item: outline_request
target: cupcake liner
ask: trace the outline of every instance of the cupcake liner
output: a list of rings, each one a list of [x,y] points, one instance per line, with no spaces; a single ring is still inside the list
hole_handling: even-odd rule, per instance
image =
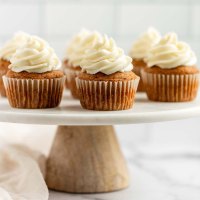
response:
[[[76,83],[79,90],[80,96],[80,101],[83,108],[91,110],[101,110],[105,111],[120,110],[124,110],[129,109],[133,106],[134,100],[135,95],[139,81],[139,78],[134,80],[126,81],[116,81],[118,82],[110,81],[96,81],[82,80],[78,78],[76,78]]]
[[[65,70],[66,72],[66,78],[68,86],[69,90],[70,88],[71,94],[74,98],[79,99],[79,94],[76,84],[76,80],[75,80],[78,75],[79,75],[81,71],[70,69],[69,68]]]
[[[5,88],[4,86],[2,77],[0,77],[0,96],[5,97],[6,97],[6,93]]]
[[[65,67],[63,65],[63,69],[66,77],[65,82],[65,88],[68,89],[69,89],[69,83],[67,77],[67,71]]]
[[[137,67],[135,66],[134,65],[133,72],[140,77],[140,83],[139,81],[137,92],[144,92],[145,90],[144,84],[143,84],[141,72],[143,68],[144,67],[140,66],[142,67],[138,66]]]
[[[148,73],[143,70],[142,72],[142,76],[143,82],[145,86],[146,92],[149,99],[154,101],[171,102],[177,102],[192,101],[197,96],[198,88],[199,84],[200,74],[192,74],[176,75],[170,74],[172,75],[162,74],[156,74]]]
[[[65,77],[58,78],[52,79],[23,79],[9,78],[5,76],[3,76],[3,81],[5,86],[6,92],[10,105],[15,108],[26,108],[30,109],[45,108],[51,108],[56,107],[60,104],[62,97],[64,86]]]
[[[6,97],[6,92],[3,82],[3,78],[2,78],[7,72],[7,70],[2,70],[1,68],[0,73],[0,95],[4,97]]]

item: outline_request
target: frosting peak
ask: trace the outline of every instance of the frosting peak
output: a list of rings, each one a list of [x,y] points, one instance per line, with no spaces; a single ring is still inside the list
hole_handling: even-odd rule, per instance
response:
[[[75,67],[80,66],[82,60],[86,49],[91,48],[92,48],[92,46],[96,44],[101,37],[101,34],[96,31],[90,31],[83,29],[85,30],[83,30],[73,38],[67,50],[67,58],[70,64]]]
[[[167,34],[160,40],[159,44],[166,45],[167,44],[171,44],[169,43],[174,44],[176,44],[178,42],[178,38],[177,34],[172,32],[173,33],[169,33]]]
[[[161,37],[159,32],[155,29],[153,28],[149,28],[146,32],[139,37],[133,44],[130,52],[130,56],[135,59],[145,59],[149,51],[154,45],[158,43]]]
[[[29,36],[28,40],[27,41],[24,45],[17,49],[17,50],[11,59],[11,65],[9,65],[9,67],[12,71],[16,72],[20,72],[25,71],[32,73],[42,73],[55,70],[59,68],[60,68],[60,62],[54,51],[49,45],[47,42],[40,38],[36,36]]]
[[[11,58],[16,51],[17,49],[18,48],[26,42],[29,37],[29,34],[22,32],[17,32],[12,39],[5,43],[5,44],[0,51],[0,58],[4,59],[8,61],[10,61]]]
[[[85,52],[84,57],[81,63],[82,70],[85,71],[90,74],[95,74],[99,72],[103,73],[108,75],[117,72],[122,72],[131,71],[133,68],[132,63],[132,59],[128,56],[125,55],[123,50],[116,45],[115,41],[111,38],[109,38],[105,35],[101,37],[100,37],[92,47],[87,49]]]
[[[184,42],[178,41],[178,36],[174,33],[167,33],[160,41],[160,42],[151,49],[146,59],[146,60],[148,67],[157,66],[161,67],[162,68],[174,68],[183,65],[188,66],[192,66],[196,64],[197,60],[197,59],[194,53],[191,49],[189,45]]]

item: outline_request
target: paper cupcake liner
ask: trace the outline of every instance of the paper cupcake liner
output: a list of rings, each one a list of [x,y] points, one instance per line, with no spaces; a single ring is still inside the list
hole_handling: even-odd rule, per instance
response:
[[[69,68],[65,70],[66,74],[66,78],[68,86],[69,90],[70,88],[71,94],[74,98],[79,99],[79,94],[76,84],[76,80],[75,80],[78,75],[79,75],[81,71],[70,69]]]
[[[66,77],[65,82],[65,88],[68,89],[69,89],[69,85],[67,77],[67,71],[65,66],[63,66],[63,70],[65,74]]]
[[[91,110],[101,110],[105,111],[120,110],[124,110],[129,109],[133,106],[134,100],[135,95],[139,81],[139,78],[135,80],[125,81],[120,81],[116,82],[110,81],[94,81],[82,80],[78,78],[76,78],[76,83],[79,90],[80,96],[80,101],[83,108]]]
[[[0,70],[0,95],[4,97],[6,97],[6,91],[4,85],[2,76],[3,77],[7,72],[7,70]]]
[[[177,102],[192,101],[197,96],[198,88],[199,84],[200,74],[192,74],[178,75],[174,75],[156,74],[148,73],[143,70],[142,72],[142,76],[143,82],[145,86],[146,92],[149,99],[154,101],[171,102]]]
[[[6,97],[6,93],[5,88],[4,86],[2,77],[0,77],[0,96]]]
[[[139,81],[137,92],[144,92],[145,90],[144,84],[143,84],[141,72],[143,68],[143,67],[136,66],[138,67],[134,66],[133,71],[134,73],[140,77],[140,83]]]
[[[36,79],[38,80],[30,79],[23,79],[9,78],[5,76],[3,76],[4,85],[5,85],[6,92],[10,105],[15,108],[25,108],[32,109],[47,108],[51,108],[56,107],[60,104],[62,97],[64,86],[65,77],[52,79]]]

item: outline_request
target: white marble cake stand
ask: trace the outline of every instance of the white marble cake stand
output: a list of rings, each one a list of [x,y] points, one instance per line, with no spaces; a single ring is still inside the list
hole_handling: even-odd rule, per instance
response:
[[[112,125],[117,124],[129,124],[144,123],[164,121],[175,120],[200,116],[200,100],[199,96],[194,102],[180,103],[161,103],[148,101],[145,94],[137,94],[135,106],[132,110],[108,112],[90,111],[82,109],[78,101],[72,99],[68,93],[65,93],[62,103],[60,107],[53,109],[35,110],[11,109],[6,99],[0,98],[0,122],[32,124],[59,125],[55,139],[51,149],[47,163],[47,173],[46,180],[50,189],[61,191],[76,193],[87,193],[108,192],[122,189],[127,187],[129,182],[129,177],[126,165],[114,132]]]

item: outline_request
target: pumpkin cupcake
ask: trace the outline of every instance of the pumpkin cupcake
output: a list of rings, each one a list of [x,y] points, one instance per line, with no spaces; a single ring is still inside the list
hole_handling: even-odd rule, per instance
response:
[[[192,101],[196,96],[198,91],[199,81],[200,76],[199,71],[196,66],[197,59],[194,53],[189,46],[189,45],[184,42],[178,41],[177,35],[174,33],[169,33],[159,41],[160,42],[151,49],[146,59],[147,65],[148,67],[143,69],[142,74],[142,78],[146,89],[147,95],[149,99],[154,101],[171,102],[177,102]]]
[[[49,46],[47,42],[36,36],[29,36],[27,42],[17,50],[10,60],[9,70],[3,78],[4,83],[8,99],[11,106],[15,108],[25,108],[29,109],[46,108],[52,108],[58,106],[61,100],[63,91],[64,83],[65,78],[63,72],[58,70],[60,67],[60,62],[53,49]]]
[[[99,33],[95,31],[93,32],[85,30],[82,30],[79,34],[74,37],[67,50],[67,58],[65,61],[65,70],[67,78],[68,85],[72,95],[75,98],[79,98],[79,94],[76,85],[75,78],[79,75],[81,71],[81,67],[80,66],[86,49],[90,48],[91,47],[102,37]]]
[[[146,67],[146,63],[145,59],[149,51],[154,45],[158,43],[161,37],[159,32],[155,29],[154,28],[150,28],[143,34],[134,42],[130,51],[130,58],[131,56],[133,60],[132,62],[134,67],[133,70],[137,75],[141,77],[141,70],[145,67]],[[142,92],[146,91],[145,90],[143,83],[142,78],[141,78],[138,86],[138,90],[136,91]]]
[[[23,32],[17,32],[12,39],[7,42],[6,43],[1,49],[0,52],[0,92],[1,96],[6,96],[6,94],[4,86],[2,77],[6,74],[8,70],[8,66],[10,65],[10,60],[12,56],[16,51],[17,48],[22,45],[26,42],[29,35]]]
[[[119,110],[124,110],[132,108],[137,87],[139,81],[139,77],[135,75],[132,71],[133,68],[132,63],[132,59],[128,56],[124,55],[123,50],[117,46],[112,38],[108,38],[107,36],[103,36],[92,48],[86,50],[81,65],[83,72],[79,74],[76,80],[79,91],[80,97],[80,101],[83,108],[91,110],[100,110],[104,111]]]

